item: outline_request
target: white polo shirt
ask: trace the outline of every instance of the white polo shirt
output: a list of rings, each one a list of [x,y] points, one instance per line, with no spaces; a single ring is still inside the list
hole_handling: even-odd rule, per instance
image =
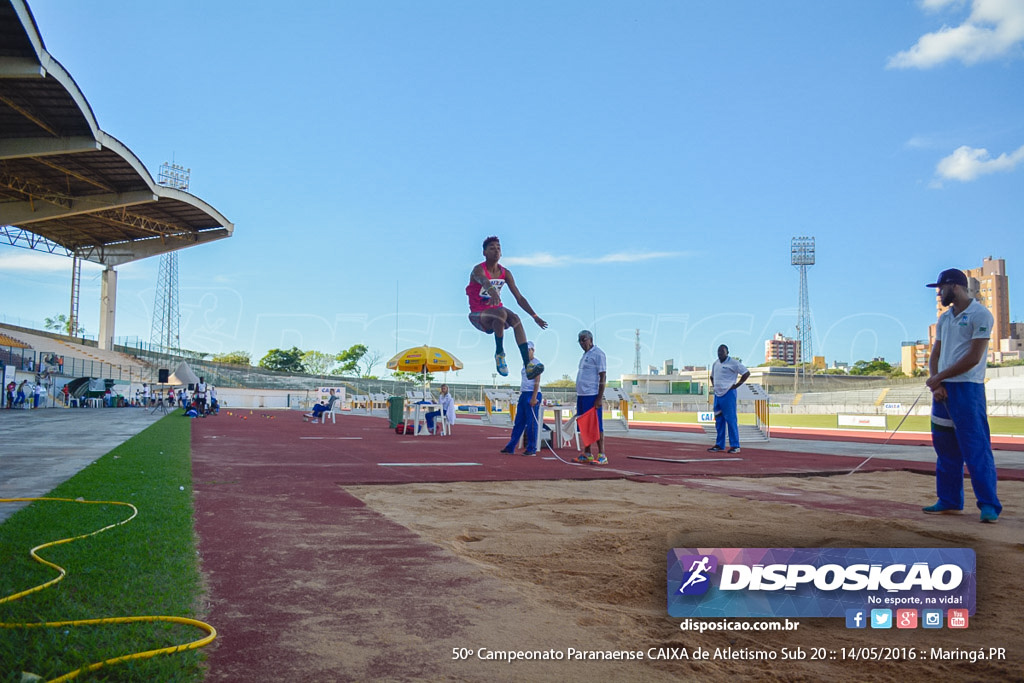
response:
[[[736,381],[739,376],[747,372],[749,370],[738,361],[728,357],[724,363],[718,360],[713,363],[712,372],[712,377],[715,395],[722,396],[726,394]]]
[[[990,339],[994,319],[990,311],[976,300],[972,301],[959,315],[954,316],[952,307],[948,308],[939,318],[936,331],[936,341],[941,342],[938,371],[942,372],[967,354],[974,339]],[[983,383],[987,365],[987,352],[973,368],[962,374],[945,380],[949,382],[964,382]]]
[[[579,363],[576,381],[576,392],[578,396],[595,396],[599,393],[600,385],[600,372],[607,372],[606,357],[605,353],[596,346],[592,346],[589,350],[584,353]]]

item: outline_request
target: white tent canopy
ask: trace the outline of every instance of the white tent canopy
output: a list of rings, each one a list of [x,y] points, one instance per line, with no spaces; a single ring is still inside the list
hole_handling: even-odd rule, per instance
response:
[[[173,385],[182,385],[195,384],[199,382],[199,378],[195,374],[187,363],[182,361],[168,379],[168,384]]]

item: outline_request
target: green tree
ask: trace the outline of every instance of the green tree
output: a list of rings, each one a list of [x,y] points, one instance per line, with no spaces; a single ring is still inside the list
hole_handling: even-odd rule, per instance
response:
[[[85,333],[84,327],[78,327],[73,332],[71,329],[71,322],[67,316],[62,314],[59,314],[53,317],[48,317],[44,319],[44,329],[72,336],[74,336]]]
[[[211,360],[214,362],[236,365],[251,365],[251,357],[249,353],[244,351],[233,351],[222,354],[217,354],[213,356]]]
[[[340,352],[333,358],[339,365],[332,372],[332,374],[339,375],[346,375],[359,374],[359,365],[360,361],[368,352],[368,347],[362,344],[356,344],[346,350]]]
[[[301,350],[293,346],[291,350],[272,349],[260,360],[259,367],[270,370],[298,373],[306,372],[302,361],[303,353]]]
[[[318,351],[313,350],[305,352],[302,356],[302,362],[307,372],[318,375],[327,375],[331,372],[336,362],[336,356]]]
[[[888,362],[880,359],[876,359],[871,361],[857,360],[848,373],[852,375],[870,375],[874,376],[891,375],[893,368]]]
[[[382,355],[380,351],[374,350],[368,350],[359,361],[361,378],[374,378],[372,374],[373,368],[380,362]]]
[[[575,382],[569,375],[563,374],[562,379],[554,380],[546,384],[542,384],[542,388],[575,388]]]
[[[783,360],[776,360],[778,359],[765,362],[756,367],[787,367],[791,365]]]

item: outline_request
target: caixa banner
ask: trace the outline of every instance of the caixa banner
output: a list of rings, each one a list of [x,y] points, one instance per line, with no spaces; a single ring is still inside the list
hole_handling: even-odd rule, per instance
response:
[[[971,548],[675,548],[668,552],[667,583],[668,615],[677,617],[844,617],[847,609],[896,608],[964,608],[974,615],[976,590],[976,557]]]

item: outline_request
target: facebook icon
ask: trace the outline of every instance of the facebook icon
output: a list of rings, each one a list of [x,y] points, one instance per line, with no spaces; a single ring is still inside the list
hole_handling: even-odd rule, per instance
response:
[[[867,627],[866,611],[862,609],[846,609],[846,628],[863,629]]]

